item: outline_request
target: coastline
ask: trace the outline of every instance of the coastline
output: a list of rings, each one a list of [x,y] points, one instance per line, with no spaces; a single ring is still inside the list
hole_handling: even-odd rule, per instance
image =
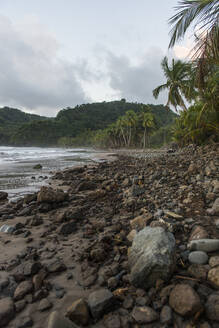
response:
[[[54,175],[52,181],[53,192],[47,189],[37,198],[37,194],[29,195],[17,202],[0,205],[0,225],[7,224],[16,227],[12,235],[0,232],[0,243],[2,251],[0,255],[0,281],[7,280],[2,290],[3,300],[8,292],[15,307],[21,306],[20,300],[15,299],[15,290],[24,282],[34,284],[22,295],[23,308],[15,312],[6,327],[13,328],[18,327],[23,317],[31,318],[34,328],[47,327],[47,323],[52,311],[58,311],[61,318],[75,301],[82,299],[87,302],[90,295],[102,287],[114,295],[115,306],[97,319],[89,315],[89,327],[114,327],[116,322],[120,322],[120,327],[134,327],[137,323],[135,313],[142,306],[155,313],[153,327],[161,327],[160,314],[164,306],[169,306],[168,296],[160,302],[165,288],[183,283],[188,285],[188,281],[196,281],[191,287],[197,290],[209,287],[210,295],[204,296],[198,292],[203,307],[211,294],[217,290],[208,277],[208,272],[213,269],[209,264],[200,265],[196,271],[190,269],[192,265],[188,260],[188,242],[198,235],[213,239],[219,238],[217,223],[218,214],[214,210],[214,204],[219,195],[219,189],[216,184],[218,173],[218,148],[208,146],[194,150],[190,146],[178,155],[164,154],[156,158],[128,156],[115,151],[98,155],[101,162],[83,166],[69,168]],[[145,227],[161,227],[173,234],[176,242],[176,260],[174,272],[167,281],[162,281],[146,290],[134,286],[130,281],[130,267],[128,263],[128,256],[134,234]],[[40,310],[41,301],[46,299],[50,305],[45,311]],[[196,319],[198,323],[212,321],[205,314]],[[178,315],[183,323],[188,324],[192,319]],[[216,251],[208,253],[209,260],[219,255]],[[53,190],[57,187],[68,191],[67,195]],[[36,276],[41,278],[40,288],[36,290]],[[177,315],[173,314],[171,321],[175,322]],[[156,304],[161,304],[157,309]]]

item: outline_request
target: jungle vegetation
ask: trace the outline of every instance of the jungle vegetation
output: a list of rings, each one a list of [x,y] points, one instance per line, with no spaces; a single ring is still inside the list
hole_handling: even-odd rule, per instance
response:
[[[194,46],[187,61],[173,60],[169,65],[167,57],[163,58],[161,65],[166,79],[166,83],[157,87],[153,91],[154,98],[157,98],[162,90],[168,89],[167,106],[173,106],[180,114],[175,123],[172,129],[173,137],[179,144],[184,145],[190,143],[201,144],[210,140],[219,141],[219,0],[180,0],[176,8],[176,14],[168,21],[172,27],[170,34],[171,36],[169,47],[173,47],[176,43],[184,37],[188,29],[193,27],[194,35]]]

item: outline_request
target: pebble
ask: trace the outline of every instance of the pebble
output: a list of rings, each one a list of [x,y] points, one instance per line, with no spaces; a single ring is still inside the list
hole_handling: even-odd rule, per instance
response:
[[[145,306],[140,306],[142,307],[135,306],[132,312],[132,316],[135,321],[140,324],[149,323],[150,323],[154,321],[158,320],[158,315],[151,307]]]
[[[194,251],[190,253],[188,257],[189,262],[193,264],[206,264],[208,261],[208,256],[205,252],[201,251]]]

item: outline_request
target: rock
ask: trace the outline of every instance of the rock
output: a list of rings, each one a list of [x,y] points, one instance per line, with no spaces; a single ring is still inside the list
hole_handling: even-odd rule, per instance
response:
[[[8,225],[5,224],[0,227],[0,232],[4,232],[10,234],[11,234],[15,231],[15,227]]]
[[[207,212],[211,215],[219,215],[219,198],[217,198],[214,202],[214,203],[211,209],[208,209]]]
[[[8,198],[8,193],[6,192],[0,191],[0,201],[5,200]]]
[[[195,226],[193,229],[191,234],[189,238],[189,241],[194,240],[205,239],[209,237],[208,232],[201,226]]]
[[[90,317],[87,303],[82,299],[79,299],[72,303],[72,304],[67,310],[66,317],[70,318],[69,319],[77,324],[82,325],[87,325],[89,321]]]
[[[208,273],[208,281],[217,289],[219,289],[219,266],[216,267],[211,269]]]
[[[206,264],[208,261],[208,256],[205,252],[201,251],[194,251],[190,253],[188,257],[189,262],[193,264]]]
[[[121,326],[121,322],[120,318],[118,314],[110,314],[104,318],[104,321],[105,327],[110,328],[120,328]]]
[[[214,267],[219,266],[219,255],[215,256],[210,257],[209,261],[209,265],[213,268]]]
[[[188,269],[188,273],[193,277],[198,279],[202,279],[205,280],[207,278],[208,270],[206,267],[206,266],[199,264],[193,264],[191,265],[190,265]]]
[[[34,290],[37,291],[41,288],[44,280],[47,274],[45,270],[44,272],[43,268],[42,270],[39,271],[41,272],[37,272],[39,273],[33,276],[33,280]]]
[[[68,319],[63,316],[58,312],[57,311],[53,311],[50,315],[49,317],[48,324],[47,328],[79,328],[78,326],[73,323]]]
[[[42,165],[41,164],[37,164],[32,168],[35,169],[42,169]]]
[[[27,303],[26,304],[26,300],[19,300],[21,301],[17,301],[15,304],[16,313],[18,313],[22,311],[25,307]]]
[[[17,287],[14,293],[14,300],[21,300],[26,294],[31,293],[33,289],[33,285],[31,281],[24,281],[20,283]]]
[[[55,189],[57,190],[44,186],[43,185],[37,195],[37,202],[40,203],[57,203],[62,202],[66,200],[68,195],[62,190],[60,189]]]
[[[160,322],[163,324],[171,324],[172,320],[172,309],[167,305],[165,305],[162,309],[160,315]]]
[[[38,310],[41,312],[45,311],[51,308],[52,307],[52,303],[46,298],[45,298],[41,300],[38,307]]]
[[[48,263],[47,264],[47,269],[49,273],[61,272],[66,270],[67,269],[64,263],[60,260],[58,259],[54,259],[56,260],[53,260]]]
[[[169,304],[174,311],[179,314],[183,316],[190,316],[194,315],[202,309],[202,307],[200,299],[198,295],[190,285],[186,284],[179,284],[174,287],[175,288],[171,291],[169,299]]]
[[[194,250],[198,251],[211,252],[219,250],[219,239],[200,239],[198,240],[194,240],[188,243],[187,248],[191,250],[191,251]]]
[[[137,232],[134,228],[133,231],[132,229],[128,235],[127,234],[127,239],[131,242],[132,242],[137,233]]]
[[[134,239],[133,243],[128,256],[129,264],[131,271],[130,279],[132,284],[133,284],[137,287],[146,288],[154,286],[157,280],[158,279],[167,280],[171,275],[174,269],[175,263],[175,241],[174,237],[171,233],[167,232],[162,228],[154,228],[146,227],[137,234]]]
[[[21,318],[20,319],[17,325],[17,328],[25,328],[32,327],[33,325],[33,321],[31,317],[27,316]]]
[[[219,321],[219,294],[212,294],[208,297],[207,302],[205,305],[205,311],[208,319],[215,321]]]
[[[159,318],[158,314],[150,307],[146,306],[139,307],[135,306],[132,312],[132,316],[135,321],[140,324],[149,323],[155,321]]]
[[[183,216],[173,212],[169,211],[164,211],[164,212],[168,217],[179,220],[184,218],[183,217]]]
[[[139,216],[130,221],[130,225],[132,229],[134,229],[138,231],[143,229],[146,226],[147,220],[144,216]]]
[[[15,315],[15,311],[14,304],[11,298],[9,297],[5,298],[0,299],[0,327],[4,327],[5,326],[12,320]]]
[[[90,294],[88,300],[88,304],[92,315],[94,319],[99,319],[103,315],[110,311],[113,308],[115,301],[113,294],[107,289],[102,289],[95,291]]]
[[[41,263],[39,262],[35,262],[30,261],[23,263],[18,266],[14,272],[15,277],[16,276],[21,275],[28,276],[32,276],[36,274],[41,268]]]
[[[77,188],[77,191],[82,191],[91,190],[95,190],[97,188],[97,184],[91,181],[84,181],[80,183]]]
[[[75,221],[74,221],[67,223],[63,223],[59,229],[59,231],[58,229],[59,234],[66,235],[70,234],[76,231],[77,229],[77,225]]]

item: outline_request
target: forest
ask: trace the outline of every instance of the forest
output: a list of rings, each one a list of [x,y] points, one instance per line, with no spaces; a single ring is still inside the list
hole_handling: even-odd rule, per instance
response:
[[[119,101],[105,102],[79,105],[73,108],[67,108],[60,111],[55,118],[48,118],[24,113],[18,109],[6,108],[0,109],[0,144],[4,145],[27,146],[99,146],[106,147],[110,146],[115,147],[128,146],[126,147],[148,145],[150,135],[154,145],[162,144],[165,138],[168,139],[169,135],[168,131],[177,116],[170,109],[166,108],[162,105],[147,105],[135,103],[128,103],[124,98]],[[116,127],[117,131],[117,136],[112,134]],[[119,137],[119,130],[121,134]]]

